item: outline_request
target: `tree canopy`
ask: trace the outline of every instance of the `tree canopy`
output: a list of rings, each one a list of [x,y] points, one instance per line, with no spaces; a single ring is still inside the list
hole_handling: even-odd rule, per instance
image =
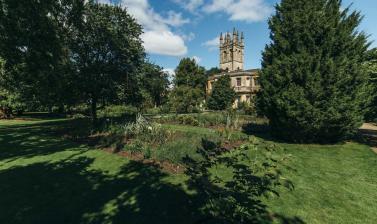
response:
[[[180,61],[180,62],[175,71],[176,76],[175,81],[175,85],[178,86],[184,85],[193,88],[198,88],[202,89],[204,94],[207,77],[205,74],[205,69],[197,64],[195,60],[196,59],[184,58]]]
[[[223,110],[227,109],[231,107],[236,97],[236,94],[234,90],[230,85],[231,81],[229,76],[228,75],[224,75],[219,78],[214,84],[212,92],[208,99],[207,104],[208,108],[212,110]]]
[[[204,68],[198,65],[194,59],[187,58],[183,58],[180,62],[175,71],[175,79],[174,81],[175,87],[171,94],[170,103],[174,110],[179,113],[183,113],[192,112],[198,109],[203,102],[206,92],[206,84],[207,78],[206,73]]]
[[[72,59],[77,72],[77,80],[83,98],[91,102],[92,117],[96,120],[96,111],[98,100],[112,101],[117,95],[117,88],[120,83],[125,83],[123,91],[132,91],[131,87],[137,83],[135,72],[140,65],[141,67],[144,57],[144,51],[140,37],[142,30],[141,26],[136,23],[135,19],[128,14],[126,10],[120,7],[101,4],[87,3],[82,21],[74,36],[72,51]]]
[[[65,80],[65,62],[67,62],[67,43],[66,39],[67,31],[77,20],[77,16],[81,11],[83,6],[82,1],[76,0],[55,1],[53,0],[40,1],[34,0],[22,0],[18,1],[6,0],[0,0],[0,42],[0,55],[7,61],[6,68],[6,75],[3,80],[3,86],[8,91],[13,93],[19,95],[22,100],[29,103],[35,102],[39,104],[51,107],[54,104],[58,104],[63,91],[67,87],[63,81]]]
[[[168,90],[170,83],[168,75],[160,66],[147,62],[145,62],[142,67],[142,70],[140,80],[140,84],[144,91],[144,98],[150,99],[152,106],[158,107],[165,103],[168,94]]]
[[[364,71],[362,65],[368,46],[366,34],[358,32],[358,27],[362,18],[359,12],[351,12],[349,8],[341,9],[341,0],[314,0],[310,1],[292,0],[283,0],[276,8],[276,12],[269,22],[271,33],[271,42],[264,51],[261,75],[261,82],[262,90],[259,96],[258,105],[269,119],[272,129],[276,136],[295,141],[325,142],[341,140],[354,134],[360,126],[365,112],[363,108],[368,104],[368,77]]]

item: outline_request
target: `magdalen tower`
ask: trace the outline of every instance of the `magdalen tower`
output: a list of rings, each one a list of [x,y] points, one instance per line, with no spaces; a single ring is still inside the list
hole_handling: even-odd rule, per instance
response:
[[[220,69],[231,72],[234,71],[244,70],[244,36],[243,31],[240,36],[239,33],[234,27],[233,34],[227,33],[223,36],[223,34],[220,35]]]

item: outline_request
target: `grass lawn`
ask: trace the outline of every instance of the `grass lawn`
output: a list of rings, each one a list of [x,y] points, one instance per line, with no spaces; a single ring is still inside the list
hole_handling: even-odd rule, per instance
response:
[[[377,155],[372,152],[368,146],[361,145],[354,143],[345,143],[347,144],[326,146],[318,145],[284,145],[288,153],[292,154],[292,161],[289,163],[294,170],[288,170],[284,171],[286,177],[293,181],[295,187],[294,191],[290,192],[285,191],[281,192],[281,197],[272,200],[268,203],[274,211],[289,216],[296,215],[308,223],[377,223]]]
[[[196,215],[194,194],[186,189],[185,184],[186,177],[182,174],[167,174],[152,166],[139,163],[111,154],[71,142],[53,134],[54,128],[64,123],[66,120],[51,120],[19,121],[0,121],[0,223],[194,223],[198,221],[198,213]],[[281,196],[265,200],[270,210],[288,217],[297,216],[306,223],[377,223],[377,156],[366,146],[354,143],[327,146],[321,145],[301,145],[281,144],[292,157],[289,163],[290,169],[284,170],[284,175],[293,181],[295,188],[292,192],[281,188]],[[207,133],[204,128],[189,128],[176,125],[169,128]]]

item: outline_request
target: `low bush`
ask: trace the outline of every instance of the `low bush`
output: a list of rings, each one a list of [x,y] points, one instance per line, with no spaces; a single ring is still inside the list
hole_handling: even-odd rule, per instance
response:
[[[196,126],[199,126],[200,123],[199,122],[194,116],[190,115],[182,115],[178,116],[178,121],[180,124]]]
[[[156,107],[151,108],[145,109],[145,114],[152,115],[157,115],[161,113],[160,110],[160,108]]]
[[[99,110],[98,113],[98,117],[107,118],[127,117],[134,116],[138,113],[138,109],[137,108],[132,106],[118,105],[111,105]]]
[[[187,125],[205,127],[214,127],[212,128],[224,127],[228,125],[232,125],[232,129],[239,129],[241,126],[254,121],[258,119],[257,117],[249,115],[241,115],[236,111],[226,111],[228,112],[204,113],[193,114],[177,115],[164,115],[153,118],[158,122],[163,123],[180,124]],[[232,124],[227,124],[230,122]]]
[[[238,108],[238,110],[241,114],[248,115],[256,116],[257,113],[256,110],[254,103],[249,103],[243,102],[239,104],[237,110]]]
[[[160,124],[154,122],[150,122],[140,115],[137,116],[136,122],[130,123],[124,126],[124,134],[127,139],[138,139],[143,141],[146,143],[155,144],[159,145],[165,143],[169,138],[172,134],[171,132],[162,128]]]

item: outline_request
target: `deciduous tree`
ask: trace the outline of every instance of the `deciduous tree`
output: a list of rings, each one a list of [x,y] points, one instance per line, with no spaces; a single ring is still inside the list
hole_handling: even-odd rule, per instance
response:
[[[77,80],[80,84],[79,86],[82,98],[87,100],[91,105],[91,112],[94,122],[97,117],[97,106],[98,100],[107,101],[114,100],[117,96],[118,90],[124,91],[126,95],[133,91],[133,86],[137,85],[137,81],[136,70],[142,65],[144,58],[144,51],[140,37],[142,30],[141,26],[128,13],[125,9],[117,6],[100,4],[89,2],[86,5],[82,23],[77,29],[74,38],[74,44],[72,50],[72,58],[76,68],[78,76]]]
[[[207,78],[204,68],[199,66],[194,59],[187,58],[183,58],[180,62],[175,71],[176,74],[174,82],[175,86],[170,96],[170,102],[176,112],[181,113],[193,112],[200,106],[204,99],[206,89],[205,89]]]
[[[7,61],[6,68],[6,76],[4,76],[3,83],[8,92],[18,95],[22,101],[29,103],[37,103],[51,108],[53,105],[60,104],[64,91],[67,91],[66,74],[65,64],[68,60],[67,47],[67,32],[73,23],[77,21],[77,16],[82,8],[82,1],[78,0],[66,0],[62,1],[48,0],[43,1],[35,0],[21,0],[17,1],[9,0],[0,0],[0,55]]]
[[[147,62],[145,62],[142,69],[140,80],[140,84],[148,95],[149,95],[152,101],[153,106],[160,106],[166,101],[168,88],[169,88],[170,82],[168,78],[168,74],[165,72],[163,70],[160,66]]]
[[[175,85],[178,86],[183,86],[181,85],[187,86],[193,88],[200,88],[202,91],[204,97],[205,91],[205,87],[207,79],[207,77],[205,73],[205,69],[197,64],[195,60],[196,59],[184,58],[180,61],[180,62],[175,71],[176,75],[175,80]]]
[[[197,112],[201,102],[203,101],[202,92],[201,94],[201,89],[197,88],[193,88],[183,85],[175,88],[172,93],[171,93],[169,98],[169,102],[171,106],[176,113],[188,113]]]
[[[230,85],[231,81],[229,76],[228,75],[224,75],[219,78],[214,84],[212,92],[209,98],[208,99],[207,105],[209,109],[216,110],[224,110],[230,108],[235,100],[236,94],[234,90]]]

